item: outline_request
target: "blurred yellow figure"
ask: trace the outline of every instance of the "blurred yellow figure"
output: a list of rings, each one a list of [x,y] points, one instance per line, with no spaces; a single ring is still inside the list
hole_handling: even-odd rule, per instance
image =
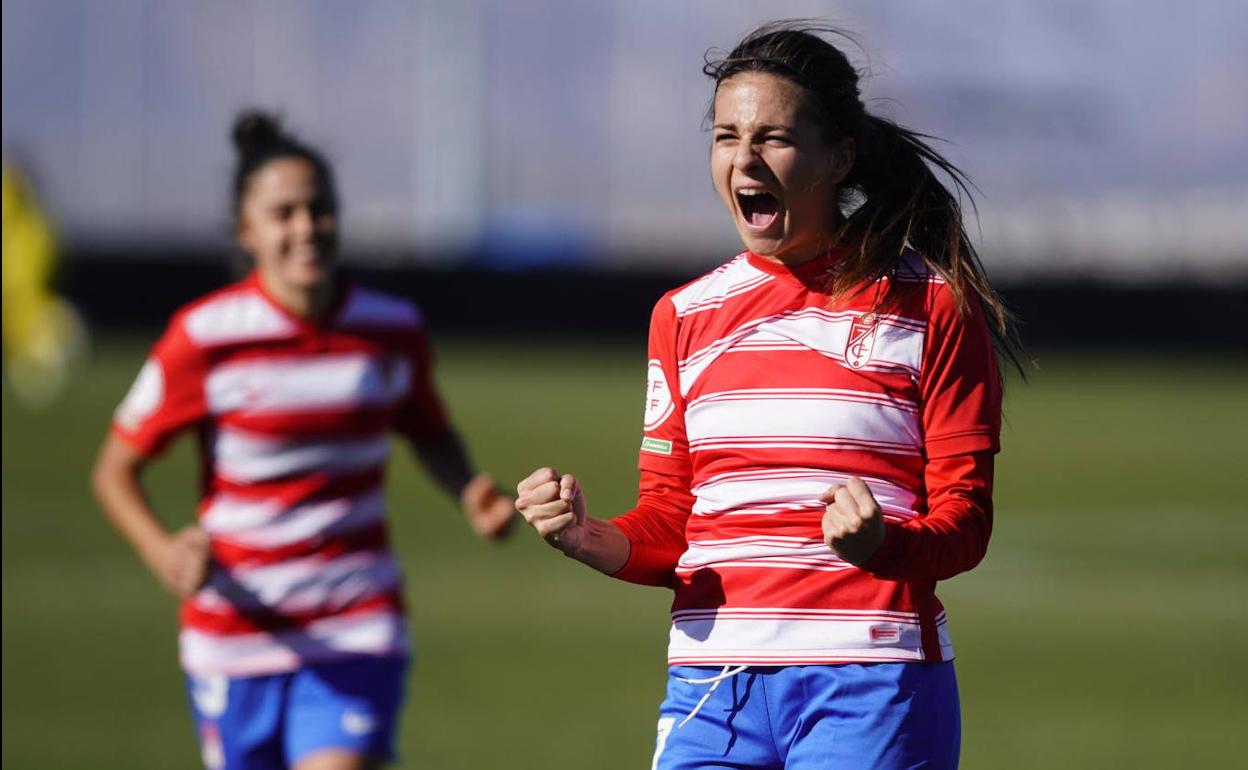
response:
[[[51,284],[57,261],[56,237],[21,173],[6,161],[3,166],[3,337],[6,373],[17,396],[28,406],[43,407],[55,400],[66,383],[70,363],[83,352],[86,342],[85,328],[71,305],[54,293]]]

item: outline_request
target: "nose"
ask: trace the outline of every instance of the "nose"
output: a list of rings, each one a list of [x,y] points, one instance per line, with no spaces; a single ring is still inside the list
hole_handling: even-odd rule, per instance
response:
[[[740,141],[737,145],[736,150],[733,156],[733,165],[737,170],[744,171],[750,170],[758,166],[761,161],[755,145],[749,141]]]
[[[314,213],[307,207],[298,207],[292,215],[292,223],[295,234],[301,239],[310,239],[316,228],[316,223]]]

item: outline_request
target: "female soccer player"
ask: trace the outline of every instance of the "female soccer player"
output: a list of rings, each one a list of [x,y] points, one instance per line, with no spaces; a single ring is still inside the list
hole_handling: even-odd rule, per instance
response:
[[[106,516],[167,588],[182,598],[180,647],[205,763],[210,768],[329,770],[374,767],[391,758],[395,720],[403,696],[408,642],[403,619],[400,572],[389,547],[383,514],[383,483],[391,430],[404,435],[441,486],[457,495],[470,525],[484,538],[502,537],[515,513],[512,499],[498,494],[488,474],[474,474],[433,385],[428,339],[418,309],[409,301],[352,284],[336,272],[337,202],[331,170],[321,154],[282,131],[274,118],[254,112],[241,115],[233,129],[238,158],[233,188],[236,240],[255,266],[249,277],[181,308],[155,346],[115,417],[96,464],[92,484]],[[147,502],[140,479],[145,468],[178,433],[194,430],[202,453],[203,496],[196,524],[169,534]]]
[[[783,22],[758,29],[704,71],[715,81],[711,178],[747,249],[718,269],[662,297],[652,315],[638,507],[614,520],[590,518],[576,477],[543,467],[519,484],[518,508],[540,535],[563,553],[622,580],[674,587],[667,696],[661,706],[655,768],[954,768],[959,753],[959,706],[946,616],[933,590],[937,581],[974,567],[985,552],[991,526],[992,459],[998,448],[1001,392],[992,336],[1013,339],[1008,315],[987,281],[962,225],[958,198],[933,174],[933,165],[966,191],[960,173],[912,132],[866,111],[859,97],[858,75],[842,52],[814,29]]]

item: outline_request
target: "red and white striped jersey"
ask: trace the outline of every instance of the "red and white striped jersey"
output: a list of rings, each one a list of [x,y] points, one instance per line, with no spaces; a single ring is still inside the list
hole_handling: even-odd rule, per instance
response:
[[[927,514],[933,462],[998,451],[1001,395],[992,344],[978,307],[963,318],[947,286],[915,255],[906,256],[896,275],[832,305],[823,289],[836,254],[792,269],[746,252],[705,276],[662,297],[652,316],[644,439],[640,456],[644,492],[657,474],[691,493],[684,529],[685,544],[671,579],[675,589],[669,663],[773,665],[952,659],[952,648],[932,573],[886,578],[844,562],[822,541],[820,495],[831,485],[861,476],[879,502],[890,533]],[[616,520],[636,546],[645,540],[643,516],[636,512]],[[889,279],[897,284],[884,305]]]
[[[290,314],[266,296],[254,275],[180,309],[154,348],[114,418],[113,430],[145,456],[154,456],[180,431],[195,430],[201,448],[203,496],[197,513],[200,525],[211,537],[214,569],[207,585],[182,603],[179,656],[186,671],[195,674],[259,675],[291,670],[305,662],[362,654],[405,654],[408,644],[402,609],[400,571],[387,543],[382,488],[392,429],[418,442],[442,437],[449,428],[431,379],[429,351],[421,317],[412,302],[348,284],[326,319],[316,324]]]

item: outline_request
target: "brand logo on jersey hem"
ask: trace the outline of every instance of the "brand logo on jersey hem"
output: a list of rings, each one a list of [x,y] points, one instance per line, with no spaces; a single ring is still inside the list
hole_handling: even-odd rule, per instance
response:
[[[668,455],[672,455],[672,442],[668,440],[663,440],[647,437],[642,440],[641,450],[659,454]]]
[[[894,625],[875,625],[869,628],[870,639],[874,642],[900,642],[901,632],[899,627]]]

